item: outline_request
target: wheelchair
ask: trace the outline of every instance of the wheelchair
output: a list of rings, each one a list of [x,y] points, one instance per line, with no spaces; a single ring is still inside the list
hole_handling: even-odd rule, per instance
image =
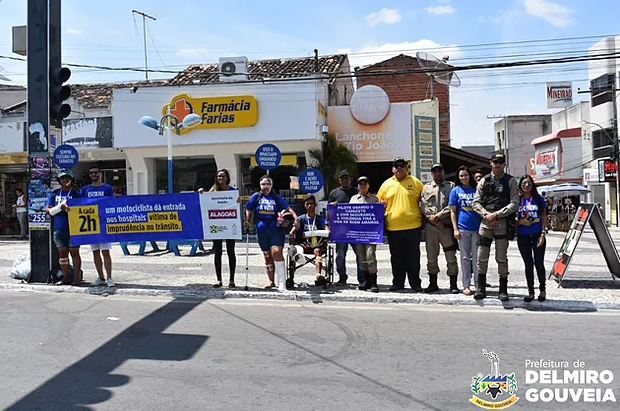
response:
[[[289,236],[289,244],[287,249],[286,264],[286,276],[287,274],[286,285],[287,289],[293,289],[295,285],[294,277],[297,270],[307,265],[311,265],[316,268],[316,257],[313,252],[314,248],[321,247],[325,251],[321,253],[322,261],[322,272],[326,280],[324,284],[322,285],[324,289],[333,284],[334,275],[335,253],[335,249],[334,245],[328,242],[328,237],[326,230],[318,230],[313,232],[298,233],[300,237],[293,236]],[[307,252],[299,243],[301,239],[304,235],[311,248],[312,252]],[[309,234],[319,234],[319,236],[309,236]]]

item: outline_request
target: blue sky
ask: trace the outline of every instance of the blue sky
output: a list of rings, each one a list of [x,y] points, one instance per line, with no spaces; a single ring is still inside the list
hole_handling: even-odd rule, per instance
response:
[[[132,9],[149,13],[158,19],[148,23],[149,68],[180,71],[189,64],[217,62],[219,56],[244,55],[251,59],[310,56],[317,47],[321,55],[349,51],[352,66],[368,64],[386,59],[401,53],[413,55],[420,48],[440,56],[448,53],[454,66],[535,58],[558,57],[557,53],[582,54],[599,39],[484,47],[462,47],[476,44],[615,34],[620,32],[617,17],[620,13],[620,2],[607,0],[578,1],[574,0],[420,0],[369,1],[319,0],[298,3],[278,1],[199,2],[195,0],[177,0],[173,2],[158,0],[108,0],[104,2],[89,0],[63,0],[63,58],[64,62],[120,67],[144,67],[142,20],[132,15]],[[524,73],[525,69],[461,72],[462,87],[452,89],[452,131],[453,145],[493,143],[492,121],[486,115],[536,113],[550,113],[545,107],[544,81],[574,80],[574,89],[587,87],[585,80],[588,76],[586,63],[558,66],[544,66]],[[26,24],[26,0],[0,0],[0,55],[11,57],[11,26]],[[145,79],[142,73],[74,69],[71,82],[90,83]],[[0,59],[0,73],[19,84],[26,83],[26,63]],[[151,74],[151,78],[164,78],[170,74]]]

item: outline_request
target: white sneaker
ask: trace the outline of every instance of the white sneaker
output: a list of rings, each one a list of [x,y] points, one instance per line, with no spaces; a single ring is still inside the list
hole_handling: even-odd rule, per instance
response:
[[[98,277],[91,283],[91,286],[101,286],[106,284],[105,280],[102,279]]]
[[[107,286],[110,287],[115,287],[115,284],[112,278],[108,278],[107,281]]]

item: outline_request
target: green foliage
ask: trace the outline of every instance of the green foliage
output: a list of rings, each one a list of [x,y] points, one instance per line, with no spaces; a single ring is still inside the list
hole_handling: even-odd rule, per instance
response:
[[[478,376],[473,377],[471,385],[471,390],[474,394],[478,394],[480,391],[480,382],[482,379],[482,375],[480,374],[476,375]]]
[[[334,135],[330,133],[328,133],[322,150],[310,150],[310,156],[315,160],[315,164],[309,165],[318,169],[324,177],[325,183],[325,192],[327,195],[330,191],[339,186],[338,181],[338,173],[342,170],[348,170],[355,177],[357,173],[357,158],[353,152],[343,145],[339,144]]]
[[[512,395],[517,389],[518,388],[516,378],[514,373],[513,373],[509,375],[508,376],[508,382],[509,394]]]

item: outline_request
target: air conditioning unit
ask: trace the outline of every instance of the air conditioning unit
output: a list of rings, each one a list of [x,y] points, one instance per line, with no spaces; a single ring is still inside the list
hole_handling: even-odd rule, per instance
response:
[[[220,71],[219,80],[221,82],[225,82],[244,81],[248,79],[247,73],[248,69],[248,58],[243,56],[241,57],[225,57],[219,59],[219,73]]]

